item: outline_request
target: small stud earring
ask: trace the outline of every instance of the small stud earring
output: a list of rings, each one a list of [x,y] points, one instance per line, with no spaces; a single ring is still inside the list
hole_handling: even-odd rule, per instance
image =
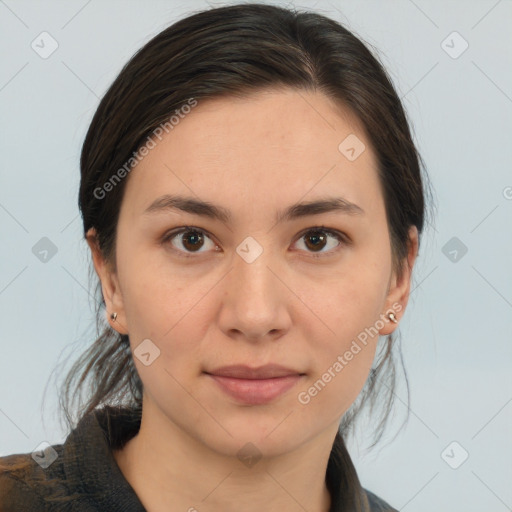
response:
[[[398,323],[398,320],[396,318],[394,313],[392,312],[388,314],[388,318],[389,318],[391,322],[396,323]]]
[[[117,313],[115,312],[111,314],[110,317],[112,320],[113,321],[115,322],[117,318]]]

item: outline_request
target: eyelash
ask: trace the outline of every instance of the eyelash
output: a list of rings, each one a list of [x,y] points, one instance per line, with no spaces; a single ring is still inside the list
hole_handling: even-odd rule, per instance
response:
[[[322,226],[315,226],[301,232],[297,240],[298,241],[306,235],[313,232],[320,232],[334,237],[340,244],[338,247],[327,252],[321,253],[308,252],[309,256],[315,258],[319,258],[329,256],[338,251],[341,245],[349,245],[350,241],[344,233]],[[212,239],[211,235],[203,229],[192,226],[185,226],[175,230],[173,230],[165,234],[162,240],[162,244],[167,244],[178,235],[190,232],[198,233],[206,236],[211,239]],[[187,252],[172,248],[175,252],[180,253],[180,257],[191,258],[198,257],[192,252]]]

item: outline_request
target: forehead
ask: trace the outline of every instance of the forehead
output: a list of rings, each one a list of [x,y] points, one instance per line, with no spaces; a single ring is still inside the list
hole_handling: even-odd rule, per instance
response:
[[[375,158],[363,128],[355,116],[320,93],[290,90],[258,92],[245,98],[226,97],[201,100],[160,140],[154,138],[156,145],[130,173],[125,198],[131,209],[141,212],[156,197],[165,193],[181,192],[242,208],[250,200],[261,205],[274,202],[291,204],[303,197],[328,194],[334,189],[352,202],[371,202],[379,192]],[[348,159],[346,152],[346,141],[358,151],[365,150],[355,159]]]

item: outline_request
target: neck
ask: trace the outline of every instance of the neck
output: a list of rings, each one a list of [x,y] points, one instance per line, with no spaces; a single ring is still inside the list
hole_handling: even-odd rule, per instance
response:
[[[122,449],[114,452],[114,456],[123,474],[148,512],[201,512],[214,511],[233,512],[243,510],[247,512],[275,512],[285,510],[292,512],[329,512],[331,505],[331,497],[325,482],[326,469],[337,425],[333,431],[325,432],[318,437],[305,442],[293,451],[270,458],[246,458],[222,454],[193,438],[164,416],[153,414],[145,416],[143,412],[140,430]],[[250,454],[251,450],[248,446],[245,451]]]

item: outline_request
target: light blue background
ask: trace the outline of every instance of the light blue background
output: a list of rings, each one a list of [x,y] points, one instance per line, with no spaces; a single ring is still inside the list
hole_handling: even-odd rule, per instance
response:
[[[372,453],[364,452],[366,425],[349,445],[363,484],[402,511],[507,511],[512,507],[512,264],[512,50],[512,1],[454,1],[352,1],[295,3],[296,8],[311,8],[338,20],[376,48],[396,84],[412,122],[416,140],[435,187],[438,210],[435,227],[426,231],[409,308],[400,328],[412,395],[410,422],[392,443],[381,443]],[[32,451],[41,441],[62,442],[65,435],[57,421],[55,376],[49,381],[42,423],[41,399],[55,365],[74,352],[70,362],[95,338],[92,291],[88,283],[89,254],[82,236],[77,204],[79,150],[98,101],[130,56],[161,29],[192,11],[207,8],[206,2],[149,1],[8,1],[0,1],[1,67],[0,73],[1,135],[0,231],[2,243],[0,257],[0,390],[0,455]],[[42,31],[48,31],[60,46],[48,59],[42,59],[30,46]],[[457,469],[452,469],[440,455],[453,440],[469,452],[469,458]],[[440,45],[455,30],[470,44],[467,50],[454,60]],[[35,257],[31,248],[44,236],[57,245],[57,254],[45,264]],[[466,245],[469,251],[455,264],[444,255],[441,248],[454,236]],[[395,425],[399,424],[405,411],[403,387],[398,390]],[[391,423],[388,440],[395,431]]]

